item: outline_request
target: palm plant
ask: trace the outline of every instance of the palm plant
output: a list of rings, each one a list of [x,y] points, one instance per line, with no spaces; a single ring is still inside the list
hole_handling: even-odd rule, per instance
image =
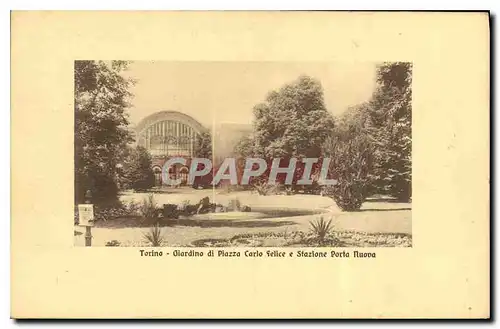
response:
[[[263,180],[256,180],[253,185],[255,189],[258,193],[260,195],[264,195],[262,196],[268,195],[271,191],[272,187],[266,181],[262,179]]]
[[[323,216],[320,216],[319,220],[311,221],[309,222],[311,226],[311,230],[320,244],[321,245],[323,245],[326,237],[329,233],[333,230],[332,219],[331,219],[327,221],[324,220]]]
[[[142,203],[140,206],[140,211],[141,215],[147,219],[148,219],[156,217],[157,213],[157,207],[153,194],[149,194],[147,199],[145,198],[144,198]]]
[[[144,234],[144,239],[154,247],[158,247],[163,245],[164,241],[165,241],[164,234],[161,227],[157,224],[156,225],[150,228],[149,232]]]

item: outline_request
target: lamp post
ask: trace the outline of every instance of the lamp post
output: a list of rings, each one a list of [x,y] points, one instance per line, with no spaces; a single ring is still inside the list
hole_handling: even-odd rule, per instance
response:
[[[85,246],[91,246],[92,242],[91,226],[90,225],[86,225],[85,242]],[[90,190],[87,190],[85,194],[85,203],[87,204],[91,204],[92,194]],[[87,224],[91,224],[93,223],[89,223]],[[93,220],[93,215],[92,218]]]

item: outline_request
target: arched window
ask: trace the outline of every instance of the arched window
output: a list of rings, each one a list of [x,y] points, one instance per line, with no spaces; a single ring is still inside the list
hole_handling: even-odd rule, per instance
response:
[[[160,157],[177,156],[193,156],[196,136],[207,130],[202,125],[193,118],[180,112],[174,111],[160,111],[145,118],[140,122],[136,128],[136,132],[138,136],[139,145],[145,145],[151,155]]]

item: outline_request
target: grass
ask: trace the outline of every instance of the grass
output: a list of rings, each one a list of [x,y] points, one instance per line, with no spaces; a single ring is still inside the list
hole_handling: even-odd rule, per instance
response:
[[[412,229],[410,204],[405,203],[383,202],[377,200],[377,202],[367,202],[362,206],[363,211],[350,213],[336,213],[330,225],[335,227],[335,237],[341,240],[346,246],[387,246],[397,244],[403,246],[411,246],[411,235]],[[294,237],[294,232],[299,231],[312,237],[310,220],[314,221],[319,218],[319,214],[309,213],[296,217],[261,219],[257,219],[250,221],[228,221],[214,220],[191,224],[192,219],[187,219],[181,223],[160,223],[160,227],[166,225],[174,225],[163,230],[163,244],[172,247],[189,246],[193,241],[204,239],[222,239],[231,240],[235,235],[276,234],[282,234],[281,238],[265,238],[266,245],[281,246],[290,243],[299,243],[299,237]],[[134,217],[128,216],[106,221],[98,221],[92,229],[93,240],[91,245],[98,246],[105,246],[110,240],[116,240],[120,242],[120,246],[150,246],[151,242],[143,235],[150,234],[155,225],[155,219],[146,220],[141,216]],[[309,195],[302,199],[285,196],[267,196],[259,198],[255,193],[239,192],[220,202],[221,197],[216,201],[223,203],[237,195],[243,204],[253,202],[252,210],[258,211],[258,206],[253,207],[256,201],[262,202],[263,207],[273,206],[277,208],[288,207],[324,209],[332,202],[329,198]],[[185,200],[199,200],[201,196],[208,195],[205,191],[188,189],[188,193],[174,194],[159,198],[155,197],[158,204],[167,203],[181,203]],[[80,246],[84,245],[85,228],[75,226],[74,244]],[[133,196],[141,205],[145,197],[149,204],[147,193]],[[329,244],[328,233],[325,238],[327,246]],[[328,223],[328,217],[323,220]]]

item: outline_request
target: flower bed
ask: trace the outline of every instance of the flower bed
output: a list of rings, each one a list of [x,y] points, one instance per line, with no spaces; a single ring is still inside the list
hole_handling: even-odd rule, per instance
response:
[[[253,234],[243,234],[237,235],[228,240],[226,239],[207,239],[197,240],[192,243],[193,246],[200,247],[216,246],[225,247],[231,246],[236,247],[241,247],[245,246],[252,247],[268,246],[285,247],[296,247],[319,246],[319,241],[313,234],[300,231],[295,231],[291,232],[264,232]],[[405,234],[381,233],[369,233],[350,231],[337,231],[330,235],[322,242],[321,246],[328,247],[412,247],[412,239],[411,235]],[[213,245],[208,245],[205,241],[212,241]]]

